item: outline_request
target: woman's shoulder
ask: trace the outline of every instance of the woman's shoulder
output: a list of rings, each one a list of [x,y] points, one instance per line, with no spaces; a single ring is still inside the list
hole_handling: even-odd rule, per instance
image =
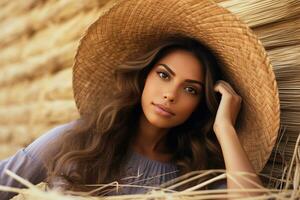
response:
[[[55,144],[61,134],[65,132],[69,129],[73,127],[76,121],[72,121],[67,123],[61,124],[49,130],[43,134],[26,147],[21,149],[10,157],[4,160],[0,160],[0,185],[2,185],[20,188],[25,187],[23,185],[6,174],[5,170],[8,169],[13,172],[24,178],[34,184],[38,183],[41,181],[43,181],[46,176],[46,171],[44,161],[48,159],[55,154],[55,150],[59,150],[59,146]],[[0,199],[8,199],[15,194],[0,191]]]
[[[32,159],[37,160],[42,160],[47,159],[47,157],[55,154],[55,151],[59,150],[59,146],[60,142],[58,142],[60,136],[68,130],[72,129],[72,127],[74,127],[77,122],[77,120],[73,120],[73,121],[58,125],[52,128],[44,133],[36,139],[24,149],[24,153],[25,151]]]

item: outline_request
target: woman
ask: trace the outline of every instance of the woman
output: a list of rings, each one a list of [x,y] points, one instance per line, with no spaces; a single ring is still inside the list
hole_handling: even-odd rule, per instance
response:
[[[255,173],[237,138],[234,127],[236,118],[240,107],[241,99],[228,83],[219,79],[221,75],[217,59],[208,48],[195,40],[188,38],[178,38],[162,44],[135,60],[129,61],[118,67],[115,72],[116,83],[118,90],[109,97],[109,103],[105,102],[93,113],[67,125],[68,132],[65,128],[47,134],[38,139],[28,147],[27,154],[39,161],[31,169],[35,171],[44,171],[39,175],[38,180],[47,180],[50,188],[63,190],[80,191],[90,191],[91,187],[83,186],[89,184],[109,183],[115,181],[126,184],[134,184],[146,186],[158,186],[167,181],[191,171],[220,168],[224,169],[224,157],[226,169],[232,171],[239,170]],[[124,187],[117,191],[105,191],[105,195],[143,193],[149,190],[142,188],[130,188]],[[128,179],[129,175],[134,176],[139,168],[143,173],[141,177]],[[228,186],[234,188],[235,184],[228,179]],[[221,94],[222,98],[219,106],[217,92]],[[103,190],[93,195],[104,195]],[[253,180],[261,184],[257,177]],[[18,156],[11,159],[17,162]],[[152,180],[140,181],[150,177]],[[243,187],[252,187],[245,183]],[[25,172],[30,174],[30,167]],[[33,182],[36,177],[29,177]],[[216,185],[210,188],[216,188],[221,186]],[[234,153],[236,157],[229,156]],[[46,167],[48,173],[45,177]]]
[[[111,182],[127,175],[116,174],[123,171],[122,167],[126,165],[128,159],[126,155],[132,153],[130,149],[153,160],[176,163],[180,168],[181,175],[193,170],[198,170],[215,167],[225,168],[221,150],[213,131],[214,120],[218,104],[213,85],[220,74],[217,68],[217,61],[207,49],[195,40],[178,38],[160,45],[153,50],[136,59],[119,66],[116,70],[116,82],[118,90],[110,98],[97,108],[100,112],[95,111],[91,117],[87,117],[83,123],[88,125],[86,129],[68,135],[59,141],[70,141],[70,143],[63,143],[62,151],[56,156],[56,166],[52,166],[53,173],[49,175],[55,178],[63,172],[66,178],[73,184],[77,181],[81,184]],[[73,159],[81,163],[79,171],[75,171],[73,177],[72,172],[68,172],[72,165],[69,161]],[[216,157],[208,162],[207,157]],[[233,110],[235,117],[238,110]],[[236,105],[231,105],[237,107],[239,102],[235,102]],[[229,122],[234,123],[230,117]],[[219,120],[223,120],[221,115]],[[172,166],[172,170],[177,169]]]

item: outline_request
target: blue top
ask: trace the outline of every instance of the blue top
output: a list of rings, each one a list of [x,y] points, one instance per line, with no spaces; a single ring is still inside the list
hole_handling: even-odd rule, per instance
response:
[[[34,184],[37,184],[43,181],[46,177],[46,169],[43,162],[58,152],[59,148],[52,143],[56,139],[58,135],[62,133],[73,126],[74,121],[60,125],[50,130],[42,135],[25,148],[23,148],[18,151],[12,156],[4,160],[0,160],[0,185],[22,188],[25,187],[6,174],[4,171],[6,168],[10,170]],[[124,168],[126,176],[122,179],[128,184],[147,186],[158,186],[163,183],[174,178],[178,177],[179,171],[175,163],[168,163],[150,159],[147,157],[134,151],[132,149],[127,163]],[[124,187],[119,189],[118,193],[114,192],[109,193],[109,195],[133,194],[144,193],[152,189],[134,187]],[[9,199],[17,194],[0,191],[0,199],[3,200]],[[226,183],[224,182],[212,188],[226,188]],[[43,151],[47,145],[47,152]]]

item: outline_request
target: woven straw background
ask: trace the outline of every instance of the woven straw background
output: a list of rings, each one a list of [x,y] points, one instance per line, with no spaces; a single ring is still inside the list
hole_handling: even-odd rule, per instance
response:
[[[13,155],[17,150],[29,144],[35,139],[48,130],[60,124],[76,119],[79,115],[76,109],[72,91],[72,73],[71,68],[78,43],[86,28],[106,10],[110,8],[117,0],[105,0],[101,1],[93,0],[78,1],[66,0],[57,1],[53,0],[1,0],[0,5],[0,133],[0,159]],[[254,30],[261,40],[269,55],[278,82],[281,105],[281,123],[280,136],[268,162],[262,173],[278,177],[282,174],[284,167],[289,161],[293,153],[295,142],[300,131],[300,1],[296,0],[216,0],[219,4],[236,14]],[[268,179],[263,182],[272,184]]]

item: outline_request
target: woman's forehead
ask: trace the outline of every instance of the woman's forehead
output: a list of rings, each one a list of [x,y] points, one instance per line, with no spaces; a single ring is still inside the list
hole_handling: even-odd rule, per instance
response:
[[[169,71],[170,70],[175,74],[171,74],[176,76],[178,76],[177,75],[187,79],[194,79],[202,81],[204,77],[203,71],[203,67],[200,61],[190,52],[182,50],[177,50],[171,52],[167,54],[156,62],[155,67],[159,67],[164,68]]]

